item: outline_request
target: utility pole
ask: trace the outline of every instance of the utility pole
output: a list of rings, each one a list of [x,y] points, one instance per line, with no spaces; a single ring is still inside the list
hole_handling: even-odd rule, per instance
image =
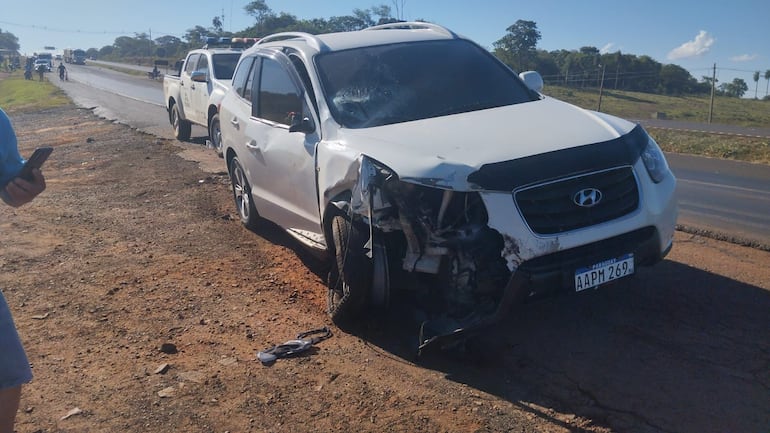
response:
[[[601,112],[601,108],[603,89],[604,78],[605,76],[605,71],[606,65],[601,65],[602,67],[601,79],[599,89],[599,96],[598,107],[597,111]]]
[[[712,123],[713,111],[715,91],[716,75],[716,63],[714,63],[712,77],[712,84],[710,102],[709,112],[708,119],[708,123],[710,124]]]

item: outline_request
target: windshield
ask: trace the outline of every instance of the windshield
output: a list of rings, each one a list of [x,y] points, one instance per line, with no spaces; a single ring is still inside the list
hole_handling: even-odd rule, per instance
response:
[[[222,54],[213,54],[212,56],[214,77],[220,80],[228,80],[232,79],[235,68],[242,53],[224,53]]]
[[[463,40],[425,41],[359,48],[319,55],[316,60],[327,103],[335,120],[343,126],[350,128],[365,128],[515,104],[534,100],[538,97],[520,81],[513,72],[477,45]]]

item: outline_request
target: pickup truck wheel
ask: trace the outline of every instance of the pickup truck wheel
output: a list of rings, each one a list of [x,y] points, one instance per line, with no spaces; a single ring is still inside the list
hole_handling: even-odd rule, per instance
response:
[[[329,278],[328,301],[328,312],[332,320],[338,325],[348,324],[363,312],[366,306],[366,300],[372,284],[372,262],[365,256],[364,246],[367,240],[366,233],[344,216],[338,215],[331,220],[331,227],[336,265]]]
[[[174,134],[176,139],[183,141],[189,140],[191,133],[191,123],[186,120],[181,118],[177,104],[173,104],[171,111],[171,123],[174,130]]]
[[[249,184],[244,171],[237,157],[232,159],[229,168],[234,200],[241,221],[243,225],[252,230],[256,228],[259,217],[258,213],[253,203],[251,192],[251,188]]]
[[[222,137],[220,123],[219,115],[215,114],[212,118],[210,122],[209,131],[209,136],[214,149],[219,157],[223,157],[222,142]]]

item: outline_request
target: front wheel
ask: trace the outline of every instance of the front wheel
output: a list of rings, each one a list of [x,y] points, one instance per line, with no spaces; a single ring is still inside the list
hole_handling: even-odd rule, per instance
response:
[[[182,141],[186,141],[190,139],[191,131],[191,123],[186,120],[181,118],[177,103],[173,103],[171,110],[171,123],[174,130],[174,134],[176,139]]]
[[[212,118],[210,122],[209,131],[209,135],[211,143],[218,156],[223,157],[222,142],[222,137],[220,123],[219,115],[215,114]]]
[[[229,168],[234,201],[241,221],[243,225],[252,230],[256,229],[259,216],[254,204],[251,194],[251,188],[244,171],[237,157],[232,159]]]
[[[331,222],[331,226],[336,266],[329,279],[328,300],[328,312],[332,320],[339,325],[348,324],[365,310],[367,299],[372,283],[372,261],[366,257],[364,246],[367,240],[366,232],[360,228],[346,217],[341,215],[335,215]]]

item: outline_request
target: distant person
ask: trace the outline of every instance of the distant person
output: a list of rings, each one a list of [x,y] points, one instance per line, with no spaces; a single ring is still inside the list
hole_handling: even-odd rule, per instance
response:
[[[13,433],[16,415],[20,401],[22,384],[30,382],[32,378],[30,366],[17,332],[6,300],[0,291],[0,433]],[[18,207],[31,201],[46,188],[45,180],[39,169],[32,170],[33,178],[31,182],[17,176],[24,162],[18,151],[16,136],[10,121],[5,112],[0,108],[0,186],[0,197],[9,206]]]
[[[157,65],[154,65],[152,72],[152,77],[153,79],[157,79],[159,77],[160,73],[160,72],[157,67]]]
[[[58,67],[59,76],[60,80],[64,80],[66,77],[66,68],[61,61]]]
[[[39,77],[39,81],[43,81],[44,77],[44,73],[46,72],[46,65],[41,63],[36,66],[36,70],[38,73]]]

